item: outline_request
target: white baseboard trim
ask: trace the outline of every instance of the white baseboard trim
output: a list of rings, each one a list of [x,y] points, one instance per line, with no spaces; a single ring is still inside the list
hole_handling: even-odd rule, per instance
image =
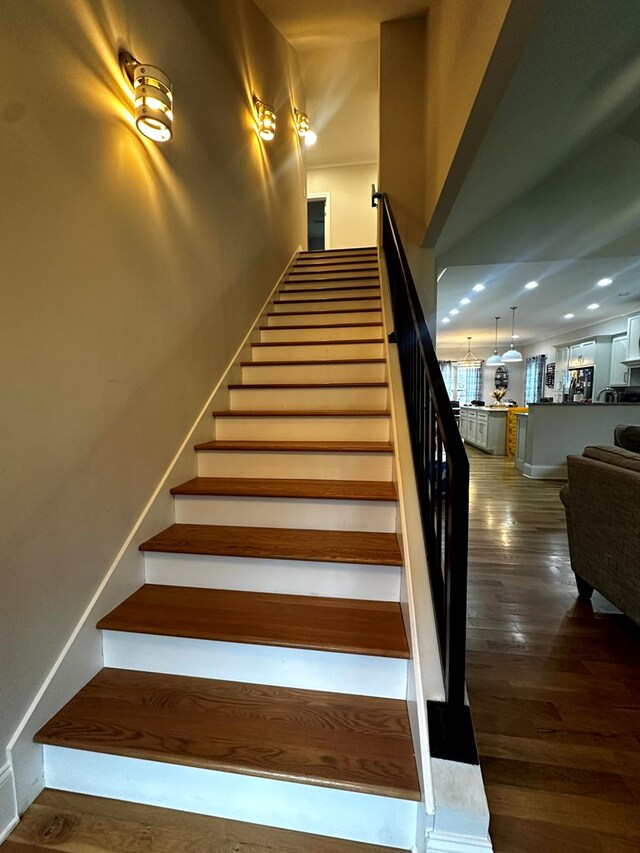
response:
[[[2,844],[17,824],[19,820],[16,801],[13,773],[10,765],[7,763],[0,768],[0,844]]]
[[[457,836],[445,833],[432,832],[427,837],[427,844],[426,849],[427,853],[487,853],[493,849],[490,839],[470,839],[466,837]]]
[[[18,812],[23,813],[45,786],[42,747],[33,743],[34,734],[83,686],[103,667],[101,633],[95,629],[96,622],[144,583],[144,563],[137,545],[172,523],[175,517],[174,507],[169,488],[176,483],[196,476],[197,460],[191,445],[211,437],[211,412],[215,406],[224,407],[228,394],[226,386],[234,370],[240,376],[239,363],[250,349],[251,343],[259,334],[257,329],[265,315],[275,292],[280,286],[300,250],[300,245],[293,254],[275,285],[270,291],[245,337],[235,352],[143,509],[28,708],[7,746],[7,752],[13,771]]]
[[[558,465],[533,465],[525,462],[523,470],[524,476],[533,479],[548,479],[567,480],[567,463]]]

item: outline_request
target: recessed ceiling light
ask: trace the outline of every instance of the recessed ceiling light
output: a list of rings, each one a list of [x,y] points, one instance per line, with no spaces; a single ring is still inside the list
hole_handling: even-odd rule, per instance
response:
[[[478,292],[479,292],[485,289],[485,285],[482,283],[478,283],[472,287],[473,291]]]
[[[525,288],[530,290],[534,289],[538,287],[538,282],[536,281],[529,281],[525,286]]]
[[[515,340],[519,338],[520,337],[519,334],[514,334],[513,333],[512,338]]]
[[[455,308],[452,308],[449,313],[452,315],[457,315],[459,312],[459,310]]]
[[[602,287],[608,286],[608,285],[612,284],[613,280],[610,278],[603,278],[598,281],[597,282],[597,286]]]
[[[568,313],[564,315],[564,319],[571,319],[575,317],[575,314],[573,313]]]
[[[587,306],[588,311],[589,310],[595,310],[599,308],[600,307],[598,303],[592,303]]]
[[[442,323],[448,323],[450,322],[450,318],[449,317],[445,317],[443,318],[442,319]]]
[[[469,298],[465,297],[460,300],[460,304],[465,305],[469,304],[471,300]]]

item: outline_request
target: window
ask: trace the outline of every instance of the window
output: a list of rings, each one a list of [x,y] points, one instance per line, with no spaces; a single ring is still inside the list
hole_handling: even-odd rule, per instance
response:
[[[457,398],[461,405],[468,404],[474,400],[482,399],[483,395],[483,370],[480,366],[479,368],[456,368],[455,372],[456,376]]]
[[[439,361],[439,364],[446,389],[450,399],[453,399],[453,378],[452,361]]]
[[[533,403],[537,403],[544,394],[544,380],[546,355],[538,355],[526,359],[525,376],[525,404]]]

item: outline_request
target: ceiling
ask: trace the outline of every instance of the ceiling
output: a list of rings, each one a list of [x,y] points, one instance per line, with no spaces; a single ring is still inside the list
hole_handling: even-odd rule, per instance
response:
[[[425,10],[429,4],[428,0],[323,0],[317,3],[310,0],[253,0],[256,4],[296,50],[308,50],[352,42],[378,39],[380,22],[415,15]]]
[[[517,325],[522,346],[554,335],[570,337],[569,331],[640,309],[640,32],[637,0],[547,0],[534,32],[436,244],[438,271],[445,269],[438,286],[438,346],[459,345],[469,333],[475,343],[494,344],[494,315],[502,315],[502,340],[510,329],[510,306],[517,305]],[[595,282],[607,276],[614,284],[600,289]],[[468,292],[477,281],[487,286],[481,293]],[[530,291],[523,286],[533,279],[540,287]],[[465,307],[458,303],[464,296],[472,299]],[[601,307],[589,311],[586,306],[595,302]],[[452,317],[448,311],[457,308],[460,313]]]

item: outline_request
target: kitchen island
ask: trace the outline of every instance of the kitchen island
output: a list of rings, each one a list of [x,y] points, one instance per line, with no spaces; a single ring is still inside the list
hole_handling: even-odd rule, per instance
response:
[[[533,479],[566,479],[566,455],[581,455],[586,445],[600,445],[611,446],[614,442],[614,429],[619,424],[640,424],[640,403],[607,404],[571,403],[557,404],[530,404],[527,417],[518,418],[518,430],[526,430],[526,435],[520,436],[519,443],[524,446],[524,456],[521,460],[523,475]]]
[[[460,406],[460,432],[464,441],[492,455],[506,456],[506,427],[507,407],[496,408],[469,406]]]

